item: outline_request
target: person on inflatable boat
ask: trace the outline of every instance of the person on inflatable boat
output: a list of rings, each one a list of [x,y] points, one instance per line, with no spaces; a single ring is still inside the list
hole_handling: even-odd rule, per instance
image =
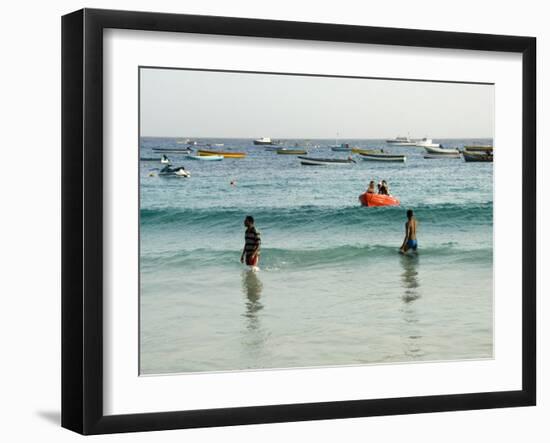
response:
[[[386,181],[387,180],[382,180],[380,184],[379,182],[378,189],[378,193],[382,195],[390,195],[389,191],[389,187]]]

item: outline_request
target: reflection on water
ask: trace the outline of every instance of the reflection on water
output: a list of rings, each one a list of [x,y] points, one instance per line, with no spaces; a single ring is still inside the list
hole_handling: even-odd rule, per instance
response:
[[[242,288],[245,299],[245,311],[243,315],[245,322],[245,329],[241,343],[242,346],[241,351],[245,354],[244,361],[254,362],[254,366],[259,367],[265,359],[265,343],[269,334],[262,328],[261,319],[261,312],[264,307],[260,299],[262,294],[263,286],[257,272],[248,270],[243,272],[242,277]]]
[[[257,272],[247,270],[243,272],[242,284],[243,292],[246,297],[245,305],[246,309],[244,316],[247,320],[247,329],[252,330],[256,330],[260,327],[258,316],[258,312],[262,310],[263,306],[260,300],[263,287],[262,283],[257,274]]]
[[[403,327],[403,340],[404,352],[406,356],[414,360],[423,357],[425,354],[421,347],[422,341],[421,325],[419,324],[418,305],[412,302],[418,300],[421,296],[421,288],[418,270],[419,262],[419,257],[416,255],[402,255],[400,260],[403,271],[401,274],[401,280],[403,291],[402,299],[403,303],[402,309],[404,326]]]
[[[418,269],[419,257],[416,255],[401,255],[401,263],[403,270],[401,276],[402,284],[404,291],[402,298],[405,303],[409,303],[419,298],[420,296],[420,286],[418,278]]]

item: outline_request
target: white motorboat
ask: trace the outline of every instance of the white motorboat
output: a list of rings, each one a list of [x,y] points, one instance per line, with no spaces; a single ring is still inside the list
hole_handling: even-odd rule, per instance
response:
[[[195,145],[197,144],[197,142],[191,139],[187,139],[183,140],[178,140],[177,142],[178,144]]]
[[[268,137],[263,137],[259,139],[257,139],[253,141],[254,145],[273,145],[278,143]]]
[[[424,138],[419,141],[418,141],[414,144],[418,147],[421,147],[428,148],[426,147],[433,148],[441,147],[441,145],[437,143],[433,143],[432,139],[426,138]]]
[[[415,146],[417,142],[413,140],[408,137],[402,137],[400,136],[393,139],[386,140],[386,143],[389,144],[396,146]]]

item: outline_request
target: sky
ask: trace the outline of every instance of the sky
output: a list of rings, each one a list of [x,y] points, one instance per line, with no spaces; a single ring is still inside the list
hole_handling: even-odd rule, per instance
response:
[[[213,138],[258,138],[262,137],[298,139],[367,138],[392,138],[398,136],[441,138],[492,138],[494,126],[494,85],[487,85],[349,78],[225,72],[195,71],[175,69],[140,68],[140,122],[141,136]]]

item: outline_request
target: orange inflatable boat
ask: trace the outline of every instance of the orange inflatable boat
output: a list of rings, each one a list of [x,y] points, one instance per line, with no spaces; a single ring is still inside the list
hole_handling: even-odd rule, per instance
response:
[[[359,196],[359,200],[362,205],[371,207],[374,206],[400,206],[400,201],[392,196],[370,193],[364,193]]]

